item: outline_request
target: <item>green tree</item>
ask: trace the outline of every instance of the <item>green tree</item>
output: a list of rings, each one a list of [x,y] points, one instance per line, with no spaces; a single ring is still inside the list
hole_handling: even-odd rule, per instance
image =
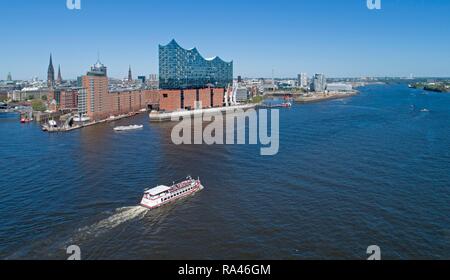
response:
[[[41,100],[34,100],[33,99],[32,104],[33,111],[38,111],[42,112],[46,111],[46,107],[43,101]]]

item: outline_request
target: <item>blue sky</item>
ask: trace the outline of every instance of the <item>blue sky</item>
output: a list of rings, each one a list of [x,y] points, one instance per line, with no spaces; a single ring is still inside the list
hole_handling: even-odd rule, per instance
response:
[[[247,77],[270,77],[273,69],[277,77],[295,76],[299,72],[313,73],[320,72],[332,77],[355,76],[408,76],[411,72],[416,76],[450,76],[450,0],[382,0],[382,10],[368,10],[364,0],[81,0],[82,9],[78,11],[66,9],[66,0],[0,0],[0,24],[2,28],[0,46],[0,79],[5,79],[9,71],[15,79],[27,79],[37,75],[40,79],[46,77],[49,53],[53,53],[55,66],[61,64],[63,78],[74,78],[84,73],[96,60],[99,51],[102,62],[108,66],[110,76],[121,78],[127,75],[128,65],[132,66],[134,75],[158,73],[158,44],[167,44],[173,37],[185,48],[197,47],[205,57],[218,56],[235,62],[235,76],[240,75]]]

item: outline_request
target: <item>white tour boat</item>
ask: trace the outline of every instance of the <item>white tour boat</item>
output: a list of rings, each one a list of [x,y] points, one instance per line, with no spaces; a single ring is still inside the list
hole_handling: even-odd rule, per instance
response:
[[[117,131],[127,131],[141,129],[143,128],[143,125],[131,125],[129,126],[123,126],[115,127],[114,130]]]
[[[150,209],[154,209],[181,199],[203,190],[204,188],[201,183],[200,179],[195,180],[190,177],[187,177],[186,180],[179,183],[174,184],[170,187],[162,185],[145,191],[144,196],[141,202],[141,206]]]

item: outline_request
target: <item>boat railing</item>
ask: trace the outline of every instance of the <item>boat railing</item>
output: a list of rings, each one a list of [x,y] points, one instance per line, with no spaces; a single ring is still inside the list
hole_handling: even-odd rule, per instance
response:
[[[194,180],[191,176],[187,176],[186,178],[183,178],[173,182],[171,189],[165,192],[159,194],[151,197],[156,198],[163,196],[167,193],[172,193],[177,191],[182,188],[184,188],[188,186],[193,185],[198,180]],[[151,189],[152,188],[148,188],[144,190],[147,191]]]

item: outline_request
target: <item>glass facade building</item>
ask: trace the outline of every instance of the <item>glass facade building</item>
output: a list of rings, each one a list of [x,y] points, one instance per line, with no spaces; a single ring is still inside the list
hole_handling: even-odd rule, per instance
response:
[[[159,45],[159,73],[160,89],[188,89],[203,88],[208,86],[219,87],[226,87],[233,83],[233,62],[226,62],[218,57],[207,59],[202,57],[196,48],[190,49],[185,49],[179,46],[175,40],[164,46]]]
[[[315,74],[313,79],[312,86],[312,90],[316,92],[323,92],[326,90],[327,86],[327,82],[326,78],[324,74]]]

